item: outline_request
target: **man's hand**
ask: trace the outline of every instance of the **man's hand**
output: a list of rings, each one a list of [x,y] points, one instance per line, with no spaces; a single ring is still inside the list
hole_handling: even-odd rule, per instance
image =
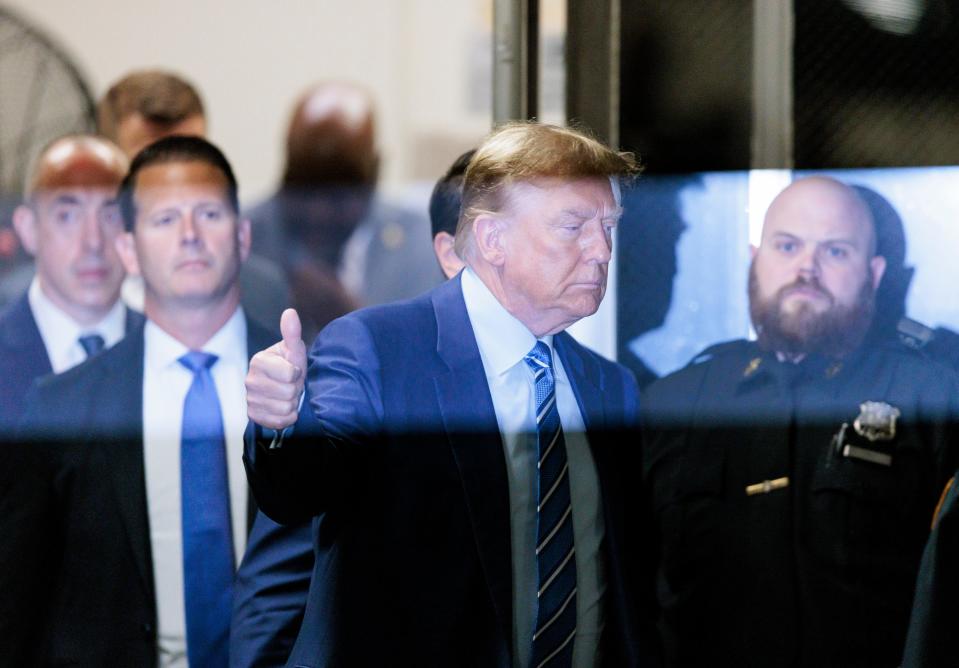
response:
[[[252,357],[245,383],[247,396],[248,417],[254,422],[262,426],[281,430],[296,423],[300,399],[304,389],[307,360],[300,319],[295,309],[287,309],[281,315],[280,326],[282,340]]]

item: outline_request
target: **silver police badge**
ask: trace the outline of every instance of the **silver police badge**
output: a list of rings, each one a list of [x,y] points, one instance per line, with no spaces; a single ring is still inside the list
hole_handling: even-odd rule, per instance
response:
[[[884,402],[868,401],[860,404],[860,413],[853,425],[857,433],[871,442],[892,440],[896,434],[896,422],[901,414],[900,410]]]

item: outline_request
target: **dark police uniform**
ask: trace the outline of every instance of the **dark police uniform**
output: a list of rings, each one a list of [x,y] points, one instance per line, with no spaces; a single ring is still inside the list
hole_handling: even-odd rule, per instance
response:
[[[917,569],[939,493],[959,462],[951,434],[958,380],[953,371],[894,341],[861,348],[840,362],[813,355],[796,365],[761,352],[754,342],[736,341],[709,348],[685,368],[653,384],[646,393],[643,471],[653,515],[660,560],[656,585],[661,611],[660,625],[669,666],[896,666],[901,659]]]
[[[936,516],[934,526],[922,558],[902,668],[954,668],[959,666],[959,570],[959,480],[954,477],[945,491]]]

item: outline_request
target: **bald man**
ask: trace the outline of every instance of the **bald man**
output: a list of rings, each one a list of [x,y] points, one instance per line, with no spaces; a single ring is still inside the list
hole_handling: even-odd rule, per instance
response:
[[[13,222],[23,246],[36,260],[36,274],[28,290],[0,316],[0,427],[15,427],[26,391],[37,377],[67,370],[106,347],[112,346],[143,318],[126,308],[119,300],[121,284],[125,274],[113,242],[123,229],[116,200],[117,189],[128,167],[127,159],[113,143],[93,136],[75,135],[57,139],[41,151],[31,172],[24,202],[14,211]]]
[[[877,252],[876,228],[868,208],[855,190],[831,178],[811,177],[791,184],[770,205],[749,274],[750,314],[758,338],[718,344],[700,354],[685,368],[651,385],[646,394],[643,472],[650,492],[659,562],[656,585],[662,612],[660,623],[669,665],[845,666],[896,666],[901,658],[918,565],[939,493],[959,462],[951,422],[959,389],[956,376],[890,337],[872,339],[868,334],[875,315],[875,297],[887,263]]]
[[[376,127],[373,101],[368,91],[348,82],[324,82],[306,91],[295,104],[287,132],[285,169],[279,192],[248,213],[254,227],[254,249],[287,268],[294,294],[294,300],[309,337],[329,320],[358,305],[369,305],[415,296],[442,281],[442,275],[423,240],[428,237],[429,224],[426,217],[392,205],[375,195],[380,159],[376,144]],[[325,289],[321,300],[315,299],[315,284]],[[338,283],[346,290],[336,294]]]

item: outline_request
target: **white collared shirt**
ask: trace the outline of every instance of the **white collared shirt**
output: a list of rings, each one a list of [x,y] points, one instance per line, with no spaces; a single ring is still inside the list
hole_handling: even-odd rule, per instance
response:
[[[149,522],[155,585],[161,667],[187,667],[181,524],[180,451],[183,404],[194,375],[177,361],[189,349],[149,319],[144,330],[143,443]],[[202,351],[217,355],[218,359],[211,369],[223,417],[227,457],[232,530],[236,565],[240,562],[245,547],[247,530],[247,483],[242,463],[243,435],[247,421],[244,382],[248,364],[247,349],[247,324],[241,308],[224,325],[203,347]]]
[[[126,314],[125,307],[122,301],[118,300],[100,322],[90,326],[82,326],[50,300],[43,291],[39,283],[39,278],[35,276],[32,281],[28,290],[28,302],[48,355],[54,373],[61,373],[84,361],[88,357],[79,342],[80,335],[98,334],[104,338],[105,348],[111,347],[121,340],[125,334]]]
[[[532,373],[523,359],[538,341],[531,332],[505,309],[470,268],[465,268],[461,278],[463,295],[484,368],[504,446],[510,493],[513,591],[513,645],[514,665],[524,668],[530,664],[537,584],[536,545],[537,459],[535,439],[528,436],[536,432],[534,383]],[[604,624],[603,599],[606,583],[601,552],[604,530],[598,477],[585,432],[584,421],[567,374],[553,347],[552,335],[541,338],[553,352],[556,401],[564,434],[569,465],[577,576],[577,633],[574,646],[573,666],[584,667],[599,665],[599,638]]]

